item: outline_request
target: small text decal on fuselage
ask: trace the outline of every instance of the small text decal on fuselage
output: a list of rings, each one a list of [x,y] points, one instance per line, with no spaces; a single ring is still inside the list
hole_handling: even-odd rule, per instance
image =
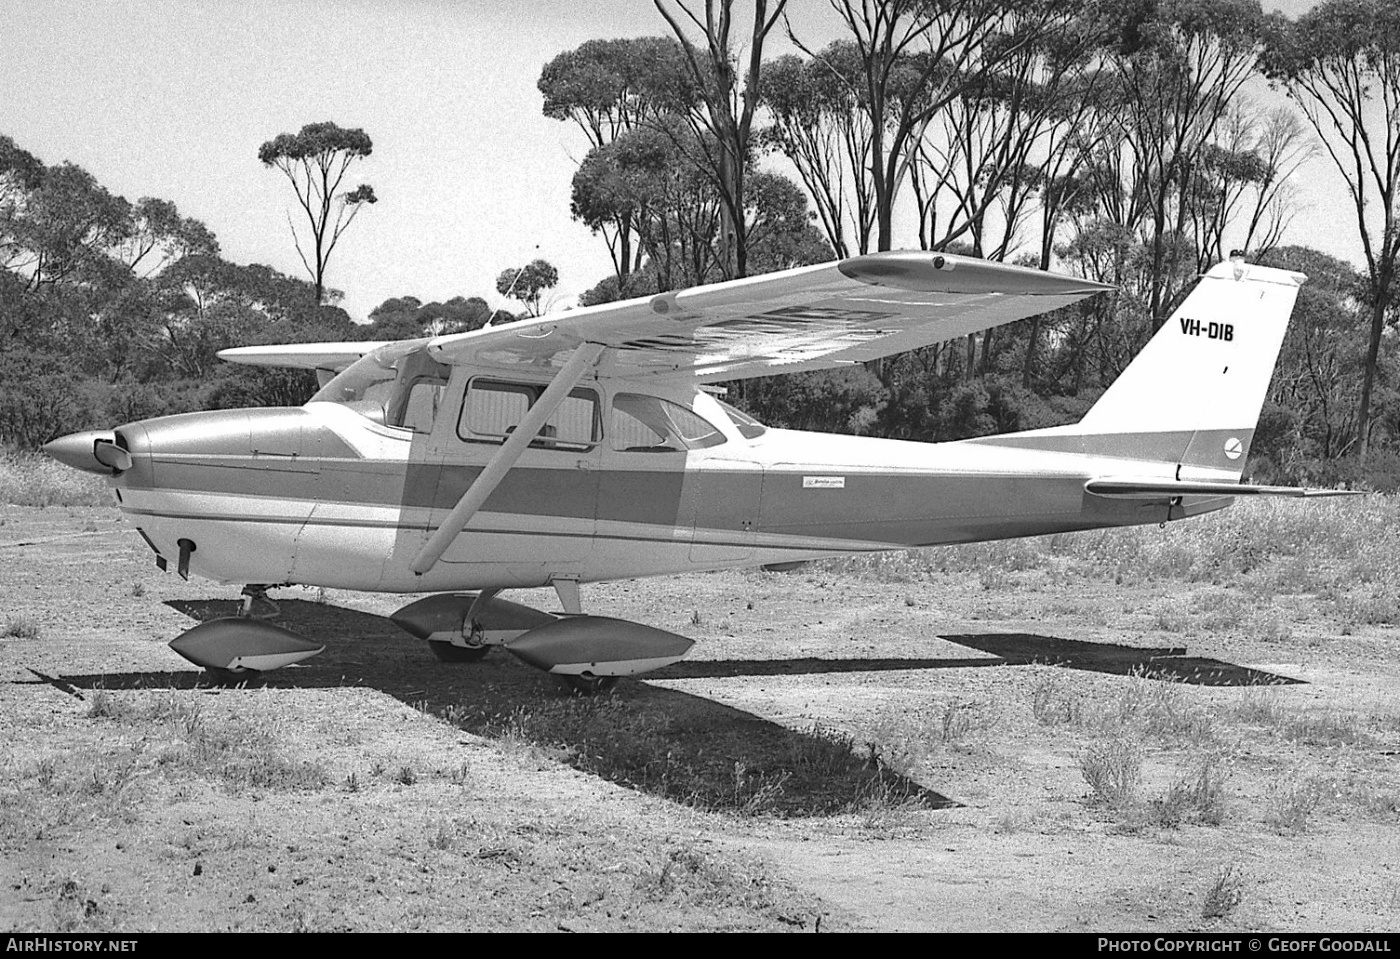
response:
[[[1229,341],[1233,341],[1233,324],[1213,322],[1203,324],[1200,320],[1181,317],[1180,321],[1182,332],[1189,335],[1200,336],[1205,336],[1210,339]]]
[[[845,476],[803,476],[803,488],[826,489],[845,489]]]

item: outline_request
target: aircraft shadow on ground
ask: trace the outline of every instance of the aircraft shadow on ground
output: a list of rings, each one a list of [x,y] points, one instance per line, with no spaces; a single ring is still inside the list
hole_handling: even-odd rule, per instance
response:
[[[526,743],[580,769],[645,792],[704,808],[803,816],[908,804],[939,808],[957,803],[875,762],[875,747],[818,727],[800,732],[705,698],[643,681],[621,683],[613,694],[590,698],[570,697],[557,680],[495,650],[478,664],[443,664],[385,617],[339,606],[284,599],[277,623],[327,646],[323,653],[301,664],[257,677],[254,684],[274,688],[327,688],[362,686],[377,689],[476,735]],[[989,655],[964,658],[734,660],[682,662],[649,675],[661,679],[791,675],[1039,664],[1208,685],[1269,685],[1298,681],[1216,660],[1188,657],[1181,648],[1144,648],[1017,633],[948,635],[941,638]],[[193,688],[210,684],[204,673],[192,667],[183,670],[42,678],[77,688]],[[236,613],[236,601],[170,601],[169,606],[198,622]]]
[[[1187,656],[1184,648],[1147,648],[1030,634],[1012,633],[943,635],[938,638],[992,655],[984,657],[913,658],[874,658],[683,661],[648,674],[657,679],[684,679],[941,669],[998,666],[1048,665],[1119,675],[1141,675],[1150,679],[1216,686],[1296,684],[1302,681],[1214,659]]]
[[[342,607],[299,600],[281,600],[278,624],[326,645],[325,652],[295,666],[258,676],[251,685],[272,688],[374,688],[475,735],[528,744],[570,765],[623,785],[701,808],[792,817],[905,807],[941,808],[958,803],[876,762],[874,747],[821,727],[800,732],[699,696],[646,683],[622,681],[611,694],[593,697],[570,696],[557,678],[527,666],[503,651],[494,651],[479,663],[442,664],[418,641],[381,616]],[[192,688],[212,685],[204,673],[192,666],[182,670],[58,677],[76,689]],[[236,601],[170,601],[166,605],[199,622],[236,613]]]
[[[991,654],[1007,665],[1039,664],[1119,675],[1138,675],[1153,679],[1209,686],[1299,685],[1304,681],[1215,659],[1187,656],[1185,647],[1166,647],[1148,648],[1068,639],[1034,634],[1005,633],[943,635],[942,639]]]

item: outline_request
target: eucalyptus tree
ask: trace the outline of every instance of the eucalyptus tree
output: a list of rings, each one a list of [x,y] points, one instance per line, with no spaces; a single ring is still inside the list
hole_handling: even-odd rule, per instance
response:
[[[543,114],[553,119],[574,122],[584,134],[592,148],[600,148],[626,132],[654,122],[666,114],[691,108],[695,101],[694,81],[678,41],[665,37],[644,37],[624,39],[590,40],[553,58],[543,69],[537,86],[544,98]]]
[[[217,255],[220,249],[217,240],[207,226],[198,220],[182,216],[173,202],[145,196],[131,208],[130,228],[112,252],[134,275],[145,278],[155,275],[187,256],[198,255]]]
[[[1245,99],[1231,108],[1213,141],[1204,148],[1187,185],[1186,224],[1196,251],[1196,272],[1202,272],[1224,258],[1232,246],[1247,250],[1257,257],[1276,247],[1297,210],[1293,174],[1318,151],[1298,116],[1285,106],[1260,115],[1256,104]]]
[[[856,52],[857,70],[849,80],[852,95],[869,118],[870,147],[868,164],[875,203],[876,249],[887,250],[892,247],[894,211],[900,192],[919,156],[918,143],[930,125],[957,101],[986,82],[988,77],[1047,34],[1064,29],[1085,6],[1080,0],[842,0],[828,0]],[[804,47],[789,27],[789,36],[811,56],[820,60],[823,56]]]
[[[372,140],[362,129],[344,129],[331,122],[306,124],[297,134],[283,133],[259,147],[258,158],[265,166],[280,170],[291,184],[310,235],[305,244],[289,213],[288,222],[297,252],[314,285],[318,303],[324,300],[326,266],[341,236],[365,206],[378,201],[373,189],[368,183],[342,191],[341,186],[351,165],[372,154]]]
[[[766,63],[760,83],[762,103],[772,123],[760,131],[759,141],[763,148],[780,152],[792,163],[813,201],[820,226],[839,257],[869,252],[875,221],[875,206],[870,167],[870,117],[859,103],[857,77],[858,52],[851,42],[837,41],[822,49],[820,56],[805,59],[789,54]]]
[[[501,311],[494,311],[484,299],[475,296],[467,298],[458,295],[443,302],[434,301],[426,304],[413,296],[391,297],[369,312],[370,325],[366,331],[368,339],[404,339],[430,335],[440,335],[480,329],[497,319],[505,319],[509,316]]]
[[[644,262],[648,285],[656,292],[718,280],[724,276],[720,238],[724,213],[711,179],[690,160],[703,149],[688,142],[696,136],[679,118],[670,117],[667,129],[643,127],[621,134],[616,140],[590,153],[573,180],[573,215],[596,231],[602,223],[629,218],[636,232],[638,267]],[[635,285],[620,281],[619,291]]]
[[[1375,380],[1385,326],[1395,306],[1400,242],[1400,9],[1388,0],[1325,0],[1293,23],[1279,17],[1272,20],[1265,62],[1265,70],[1299,107],[1347,187],[1366,268],[1366,297],[1369,310],[1369,336],[1356,424],[1357,453],[1364,464],[1371,441]]]
[[[52,288],[110,270],[109,251],[131,233],[131,204],[106,190],[85,170],[69,162],[45,168],[22,200],[22,208],[8,223],[6,267],[21,277],[25,289],[31,293]]]
[[[748,276],[748,236],[744,228],[745,182],[753,150],[754,118],[759,105],[764,43],[782,17],[788,0],[763,0],[752,0],[752,19],[743,56],[743,82],[737,70],[741,57],[734,35],[734,0],[704,0],[704,16],[697,12],[697,4],[678,0],[654,0],[656,9],[665,20],[681,45],[698,100],[697,108],[681,113],[695,135],[677,145],[699,147],[690,160],[712,180],[722,207],[720,264],[726,278]],[[704,48],[690,40],[692,29],[698,31]]]
[[[7,268],[23,254],[16,233],[29,193],[39,187],[44,173],[44,164],[31,154],[16,145],[11,138],[0,133],[0,269]]]
[[[503,296],[517,300],[525,304],[529,316],[540,316],[543,292],[556,286],[559,278],[557,269],[545,259],[536,259],[518,268],[508,268],[499,274],[496,281],[496,289]]]
[[[1261,454],[1272,455],[1292,480],[1307,482],[1335,482],[1337,476],[1319,474],[1323,462],[1341,459],[1356,450],[1358,402],[1367,347],[1369,316],[1364,294],[1366,280],[1348,263],[1307,247],[1285,246],[1268,252],[1263,259],[1268,265],[1305,273],[1310,279],[1301,287],[1269,391],[1269,400],[1287,413],[1282,426],[1287,435],[1275,436]]]
[[[641,211],[617,192],[617,153],[609,148],[616,140],[642,128],[655,129],[694,107],[697,102],[693,79],[679,43],[670,37],[646,37],[630,39],[592,40],[557,56],[544,67],[537,85],[544,97],[544,116],[574,123],[584,134],[591,147],[574,179],[574,215],[606,241],[619,283],[640,266],[642,247],[639,235]]]
[[[1196,271],[1195,253],[1183,232],[1187,224],[1192,179],[1217,149],[1214,140],[1257,65],[1263,22],[1259,0],[1163,0],[1131,11],[1121,23],[1121,39],[1110,60],[1117,86],[1106,102],[1104,116],[1115,136],[1101,156],[1101,199],[1112,222],[1142,235],[1149,251],[1146,287],[1147,310],[1155,330],[1165,321],[1164,307],[1173,301]]]
[[[910,167],[910,179],[919,212],[921,244],[939,249],[961,239],[968,242],[974,255],[1003,261],[1018,248],[1037,199],[1044,196],[1049,178],[1073,167],[1091,133],[1083,126],[1087,100],[1093,96],[1100,71],[1096,57],[1107,35],[1102,21],[1086,6],[1064,20],[1040,21],[1036,12],[1013,12],[1004,24],[1005,33],[988,41],[983,56],[996,61],[964,79],[962,90],[911,144],[917,159]],[[945,208],[941,221],[937,216],[940,200]],[[1026,16],[1034,19],[1029,28],[1021,23]]]

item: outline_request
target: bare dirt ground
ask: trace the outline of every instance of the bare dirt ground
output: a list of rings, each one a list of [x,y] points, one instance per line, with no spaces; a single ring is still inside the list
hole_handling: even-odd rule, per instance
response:
[[[0,928],[11,930],[419,929],[1174,930],[1382,931],[1400,927],[1400,798],[1397,628],[1335,623],[1310,596],[1278,598],[1268,611],[1239,589],[1207,583],[1119,584],[1046,574],[940,574],[917,582],[808,568],[791,573],[735,572],[585,587],[585,608],[687,634],[699,640],[690,659],[591,701],[566,697],[553,680],[496,651],[479,664],[442,665],[383,617],[412,598],[282,589],[284,623],[329,645],[326,653],[244,688],[214,688],[164,645],[199,619],[232,612],[237,589],[158,573],[148,550],[110,508],[0,508]],[[519,591],[508,598],[553,610],[553,593]]]

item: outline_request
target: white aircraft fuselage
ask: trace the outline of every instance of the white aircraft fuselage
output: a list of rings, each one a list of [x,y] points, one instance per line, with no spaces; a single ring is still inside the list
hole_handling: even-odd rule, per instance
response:
[[[716,428],[723,440],[701,449],[617,448],[609,430],[581,448],[529,448],[432,570],[417,575],[410,566],[428,538],[500,445],[462,437],[457,415],[442,415],[429,433],[385,426],[337,403],[313,402],[304,407],[195,413],[138,422],[115,431],[133,464],[111,480],[122,509],[160,555],[174,563],[187,540],[190,572],[228,583],[300,584],[392,593],[545,586],[556,579],[589,582],[804,560],[833,555],[1157,522],[1227,505],[1229,498],[1195,496],[1176,506],[1114,499],[1085,492],[1086,481],[1116,473],[1172,479],[1171,464],[1133,452],[1152,453],[1141,434],[1127,438],[1113,454],[1077,452],[1079,437],[1056,438],[1053,430],[936,444],[775,429],[749,438],[708,393],[660,397],[685,406]],[[469,376],[455,376],[440,405],[443,412],[460,410]],[[610,409],[610,391],[591,383],[600,410]]]

